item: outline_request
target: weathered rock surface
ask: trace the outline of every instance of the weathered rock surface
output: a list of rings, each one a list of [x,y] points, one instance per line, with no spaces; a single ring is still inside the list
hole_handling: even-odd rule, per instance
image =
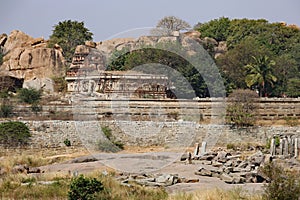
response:
[[[15,165],[12,169],[11,171],[13,174],[22,173],[28,174],[33,173],[40,173],[42,172],[40,168],[36,167],[30,167],[26,165]]]
[[[119,38],[103,41],[96,43],[96,48],[107,56],[111,55],[115,50],[120,50],[125,48],[129,51],[145,46],[153,46],[158,43],[170,42],[174,42],[178,41],[181,45],[185,47],[189,47],[193,45],[190,41],[197,42],[202,45],[207,46],[212,45],[215,55],[219,55],[224,54],[227,50],[226,42],[218,42],[212,38],[206,37],[204,39],[200,39],[201,32],[195,31],[190,31],[183,34],[178,33],[170,36],[142,36],[136,39],[134,38]],[[194,50],[189,50],[188,54],[192,55]]]
[[[130,174],[122,173],[118,178],[117,176],[117,180],[121,182],[122,185],[128,186],[130,187],[133,183],[144,186],[157,187],[165,187],[173,185],[179,183],[188,183],[186,182],[192,183],[199,182],[199,180],[197,179],[191,179],[179,178],[177,174]]]
[[[0,68],[2,74],[6,75],[20,79],[24,79],[25,87],[31,87],[39,89],[43,87],[46,91],[47,90],[53,91],[53,82],[46,80],[51,77],[63,75],[64,71],[64,63],[65,61],[61,51],[54,48],[47,48],[47,42],[42,38],[37,38],[35,39],[20,31],[14,31],[11,32],[7,39],[6,39],[5,35],[2,35],[0,42],[3,51],[5,55],[3,58],[3,62]]]
[[[249,183],[261,183],[266,181],[264,177],[258,172],[259,167],[265,163],[265,155],[260,151],[258,151],[244,160],[240,160],[241,155],[232,155],[228,152],[224,151],[219,151],[217,152],[207,152],[201,156],[196,156],[192,159],[196,160],[203,165],[206,165],[206,167],[200,167],[200,169],[195,172],[196,175],[214,177],[218,177],[226,183],[232,184]]]

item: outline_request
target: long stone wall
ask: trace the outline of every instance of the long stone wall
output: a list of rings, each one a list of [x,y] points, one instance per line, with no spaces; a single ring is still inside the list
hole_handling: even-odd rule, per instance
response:
[[[92,150],[99,141],[105,138],[101,132],[101,127],[108,126],[112,130],[112,134],[115,139],[127,145],[152,146],[158,145],[168,148],[185,148],[206,140],[209,149],[214,146],[225,146],[229,143],[235,144],[244,143],[256,143],[265,144],[268,138],[270,138],[275,134],[281,134],[294,135],[300,139],[300,127],[286,127],[282,126],[264,127],[259,127],[243,129],[233,129],[228,126],[222,125],[205,124],[205,125],[188,122],[152,122],[146,121],[142,122],[132,121],[71,121],[24,121],[30,128],[32,135],[29,148],[49,148],[64,147],[64,139],[69,139],[74,147],[84,146]]]
[[[169,118],[169,122],[176,117],[187,121],[197,121],[197,117],[201,116],[201,119],[210,119],[217,116],[224,116],[225,114],[227,104],[225,99],[209,99],[211,98],[196,100],[164,100],[142,99],[128,99],[123,100],[117,99],[113,100],[107,99],[100,100],[96,98],[80,97],[78,102],[71,98],[70,99],[69,104],[52,104],[44,105],[42,111],[37,114],[33,113],[30,106],[14,106],[15,116],[23,117],[25,119],[28,117],[34,118],[41,117],[51,119],[60,119],[60,117],[65,116],[69,120],[80,118],[88,117],[92,119],[104,119],[109,120],[113,119],[117,120],[128,119],[138,121],[142,120],[147,121],[165,121]],[[257,104],[258,112],[258,118],[262,120],[270,120],[283,119],[290,117],[300,119],[300,98],[261,98]]]

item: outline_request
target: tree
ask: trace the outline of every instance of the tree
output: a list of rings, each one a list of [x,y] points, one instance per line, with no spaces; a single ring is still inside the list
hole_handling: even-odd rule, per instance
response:
[[[9,122],[4,122],[0,124],[0,142],[3,144],[11,146],[16,146],[21,144],[22,145],[27,144],[28,141],[31,136],[29,129],[23,122],[19,122],[17,121],[15,122],[11,121]]]
[[[234,91],[229,95],[228,102],[226,118],[228,123],[232,124],[238,127],[251,126],[255,124],[256,120],[256,116],[257,108],[255,104],[258,96],[256,92],[249,90],[245,90],[239,89]]]
[[[273,74],[273,68],[272,68],[275,64],[276,63],[267,56],[263,55],[264,56],[253,57],[254,62],[245,66],[247,73],[245,80],[246,83],[248,87],[250,87],[254,85],[258,85],[259,94],[260,98],[262,96],[266,96],[268,93],[267,89],[269,85],[270,86],[273,87],[273,83],[277,81],[277,76],[276,78]]]
[[[61,22],[54,26],[53,34],[50,36],[49,43],[49,47],[53,47],[56,44],[60,45],[64,51],[64,55],[67,61],[70,63],[76,47],[78,45],[84,44],[85,41],[92,40],[92,36],[93,34],[84,26],[84,22],[80,22],[68,20]]]
[[[260,45],[256,39],[252,37],[247,37],[232,49],[231,49],[223,55],[219,56],[216,60],[216,62],[220,70],[226,81],[227,92],[230,93],[230,89],[246,89],[247,87],[245,80],[247,73],[245,66],[253,61],[253,56],[256,57],[262,54],[267,55],[272,54],[265,47]]]
[[[195,28],[197,30],[201,33],[201,38],[208,37],[214,38],[217,41],[224,41],[227,39],[229,32],[230,22],[229,18],[223,17],[221,17],[221,18],[209,21],[209,22],[197,25]]]
[[[174,31],[178,31],[187,30],[191,28],[191,27],[188,22],[185,21],[174,16],[167,16],[163,18],[157,23],[156,28],[151,31],[152,34],[155,35],[171,35]]]
[[[290,97],[299,97],[300,95],[300,78],[294,78],[289,80],[288,81],[286,95]]]

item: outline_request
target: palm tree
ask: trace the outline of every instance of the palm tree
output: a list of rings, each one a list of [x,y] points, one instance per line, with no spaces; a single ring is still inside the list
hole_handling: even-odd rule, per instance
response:
[[[271,84],[270,85],[272,88],[275,81],[276,83],[277,79],[273,74],[273,68],[271,68],[275,65],[275,61],[271,60],[270,60],[268,56],[263,55],[263,56],[254,57],[253,55],[254,62],[245,66],[246,70],[247,70],[247,74],[245,78],[245,83],[246,83],[248,87],[253,87],[251,86],[257,85],[259,90],[259,96],[261,97],[262,95],[266,96],[267,94],[267,84]]]

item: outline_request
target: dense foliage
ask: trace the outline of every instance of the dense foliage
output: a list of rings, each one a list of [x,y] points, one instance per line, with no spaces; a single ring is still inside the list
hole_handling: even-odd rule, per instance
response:
[[[82,44],[86,41],[92,40],[92,36],[93,34],[84,26],[84,22],[80,22],[68,20],[61,22],[54,26],[53,34],[50,36],[49,43],[49,47],[53,47],[56,44],[60,45],[63,50],[66,60],[70,62],[74,53],[76,46]]]
[[[178,42],[160,42],[153,46],[143,46],[136,50],[130,51],[123,50],[114,52],[110,60],[108,67],[109,70],[132,70],[144,73],[151,74],[164,75],[168,77],[169,83],[167,93],[171,98],[185,98],[189,99],[197,96],[202,97],[208,97],[212,94],[215,96],[222,96],[222,87],[218,87],[223,84],[221,78],[216,78],[219,74],[216,66],[214,66],[213,60],[209,59],[209,55],[202,47],[200,50],[196,49],[193,55],[189,54],[189,50],[193,51],[194,46],[182,48],[182,45]]]
[[[248,19],[232,19],[222,17],[202,24],[200,23],[193,28],[201,32],[201,38],[219,42],[224,41],[227,45],[228,51],[224,54],[220,55],[214,59],[220,73],[224,79],[227,95],[236,89],[250,89],[256,91],[260,96],[269,97],[296,97],[300,96],[300,40],[300,29],[294,26],[290,26],[280,23],[270,23],[263,19],[256,20]],[[185,59],[171,52],[165,51],[154,45],[155,46],[144,48],[130,52],[125,48],[119,51],[115,51],[111,57],[111,61],[108,67],[109,70],[129,70],[144,65],[142,71],[146,73],[154,71],[159,74],[165,74],[173,81],[177,82],[177,92],[176,98],[189,98],[195,96],[203,97],[216,96],[209,93],[213,89],[218,89],[218,87],[205,81],[203,76],[209,77],[211,68],[207,62],[200,75],[194,67]],[[175,71],[169,70],[156,69],[151,71],[149,63],[155,63],[170,67],[176,71],[187,80],[192,88],[185,87],[182,80],[172,77]],[[202,44],[210,55],[214,56],[214,46]],[[171,44],[176,46],[177,44]]]
[[[261,170],[263,175],[266,177],[269,182],[269,183],[265,185],[263,197],[264,200],[296,200],[300,198],[300,185],[299,172],[294,172],[285,170],[284,168],[279,165],[272,162],[271,163],[267,163]]]
[[[4,122],[0,124],[0,142],[5,145],[14,146],[27,144],[28,141],[31,136],[29,129],[23,122],[19,122],[17,121],[15,122],[12,121],[8,122]]]
[[[235,19],[231,20],[227,18],[223,17],[199,25],[194,28],[201,32],[201,37],[211,37],[219,41],[226,41],[228,48],[227,54],[220,56],[216,59],[217,64],[226,80],[227,92],[229,92],[233,89],[240,88],[244,89],[249,88],[258,90],[262,96],[275,96],[279,97],[284,96],[296,97],[299,96],[300,68],[300,29],[294,26],[288,26],[283,23],[270,23],[263,19],[256,20],[248,19]],[[268,74],[259,74],[264,71]]]
[[[80,176],[73,179],[70,185],[70,189],[68,193],[68,199],[71,200],[79,200],[77,199],[85,200],[89,200],[96,199],[95,196],[95,194],[103,190],[104,189],[103,185],[100,181],[95,178],[91,178],[85,177],[82,175],[80,175]]]

